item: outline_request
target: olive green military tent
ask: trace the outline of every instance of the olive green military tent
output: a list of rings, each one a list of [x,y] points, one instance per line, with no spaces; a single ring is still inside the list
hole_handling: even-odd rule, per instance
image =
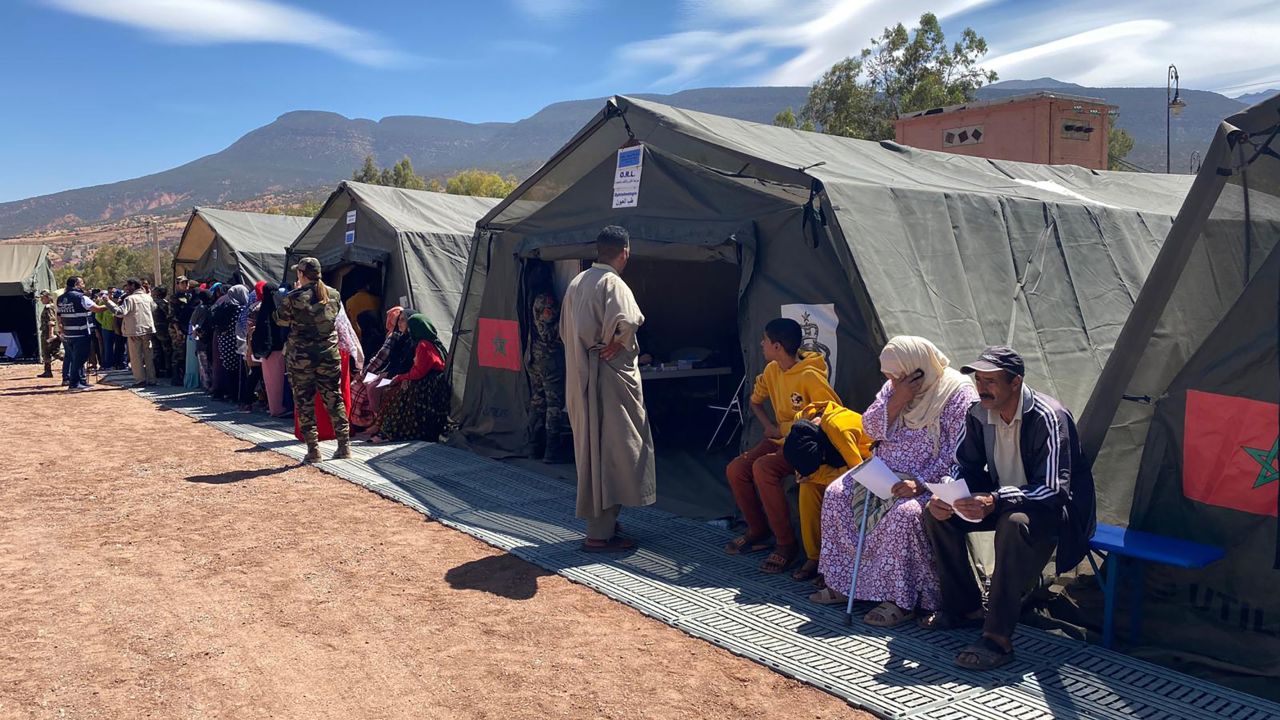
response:
[[[321,210],[289,248],[290,263],[311,255],[321,261],[326,281],[340,289],[344,299],[360,289],[354,285],[371,284],[387,308],[397,305],[415,308],[431,319],[447,343],[467,267],[467,253],[477,220],[499,203],[497,199],[411,190],[347,181],[338,185]],[[359,278],[357,283],[348,282],[348,278]]]
[[[458,432],[452,441],[494,456],[517,455],[525,448],[529,385],[521,362],[519,288],[523,272],[534,260],[553,261],[562,281],[594,254],[593,238],[605,223],[624,225],[633,237],[633,259],[625,274],[647,316],[640,345],[659,361],[702,358],[729,371],[730,391],[745,376],[744,395],[763,363],[758,342],[764,323],[782,314],[798,318],[805,328],[807,346],[823,351],[834,365],[832,384],[848,406],[862,409],[882,384],[877,354],[890,336],[908,334],[931,338],[959,365],[988,345],[1009,341],[1027,357],[1030,384],[1057,397],[1078,412],[1083,406],[1190,183],[1190,178],[1008,162],[918,150],[889,142],[868,142],[756,124],[615,96],[566,146],[479,223],[450,359]],[[682,462],[663,462],[663,440],[658,436],[659,494],[699,482]],[[721,505],[702,509],[709,515],[731,509],[718,468],[712,468],[699,492]],[[712,435],[718,413],[712,409],[696,431],[702,444]],[[676,383],[645,381],[646,403],[651,395]],[[760,435],[752,426],[743,441]]]
[[[174,259],[174,276],[185,275],[193,279],[227,282],[234,280],[251,284],[262,280],[277,281],[283,276],[287,249],[309,222],[311,218],[195,207],[182,234]]]
[[[38,357],[40,351],[38,340],[39,293],[43,290],[53,290],[55,283],[54,273],[48,259],[50,248],[45,245],[17,244],[0,244],[0,334],[8,333],[4,337],[16,340],[16,344],[5,343],[0,352],[0,357]]]
[[[1252,674],[1275,697],[1280,668],[1280,550],[1276,537],[1280,482],[1277,436],[1280,419],[1280,363],[1278,355],[1280,284],[1280,100],[1280,95],[1224,120],[1103,371],[1081,420],[1081,441],[1087,454],[1096,454],[1102,518],[1141,529],[1225,548],[1227,558],[1199,571],[1150,566],[1145,574],[1148,655]]]

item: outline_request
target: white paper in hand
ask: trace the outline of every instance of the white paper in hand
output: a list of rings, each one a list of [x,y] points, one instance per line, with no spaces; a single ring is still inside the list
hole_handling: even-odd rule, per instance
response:
[[[955,508],[955,501],[968,498],[972,496],[965,480],[946,478],[944,482],[938,483],[925,483],[925,486],[933,496]],[[981,518],[976,519],[968,517],[956,510],[956,515],[969,522],[975,523],[980,522]]]
[[[377,378],[377,374],[372,372],[367,372],[363,379],[364,384],[368,384],[372,382]]]
[[[900,482],[900,478],[878,457],[874,456],[844,474],[846,478],[850,478],[862,485],[882,500],[888,500],[893,497],[892,490],[893,486]]]
[[[376,387],[380,388],[388,386],[392,384],[392,379],[385,378],[379,382]]]

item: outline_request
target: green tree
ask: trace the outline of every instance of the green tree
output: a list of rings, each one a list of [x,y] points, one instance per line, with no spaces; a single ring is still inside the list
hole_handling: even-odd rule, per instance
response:
[[[1131,152],[1134,146],[1134,139],[1125,130],[1118,128],[1114,123],[1116,118],[1112,118],[1112,122],[1108,135],[1108,170],[1123,170],[1131,168],[1128,164],[1123,162],[1125,157]]]
[[[969,27],[964,30],[959,41],[948,47],[938,19],[933,13],[926,12],[920,18],[918,27],[911,31],[901,24],[887,29],[856,57],[849,57],[835,64],[812,87],[800,117],[825,133],[874,140],[893,139],[894,122],[900,114],[971,101],[980,87],[997,79],[997,73],[979,68],[977,63],[987,52],[986,41]]]
[[[353,173],[352,180],[359,182],[377,184],[380,176],[379,171],[372,155],[367,155],[364,160],[362,167]]]
[[[427,184],[425,180],[414,172],[410,159],[406,156],[399,161],[392,169],[392,185],[401,188],[417,190],[426,190]]]
[[[794,112],[793,108],[789,107],[776,114],[773,121],[773,125],[790,129],[798,129],[808,131],[813,131],[814,127],[811,121],[806,120],[802,123],[798,120]]]
[[[87,288],[120,287],[130,276],[147,280],[155,284],[154,271],[155,258],[153,249],[150,245],[136,248],[112,245],[100,248],[86,261],[79,265],[66,265],[58,269],[55,274],[59,287],[65,287],[66,279],[73,275],[83,275]],[[171,283],[173,255],[171,250],[161,248],[161,283],[168,287]]]
[[[319,214],[324,204],[316,199],[309,199],[296,204],[274,206],[266,208],[263,212],[266,214],[313,217]]]
[[[475,169],[463,171],[449,178],[445,185],[446,192],[450,194],[502,198],[510,194],[519,184],[518,178],[511,176],[503,177],[496,173]]]

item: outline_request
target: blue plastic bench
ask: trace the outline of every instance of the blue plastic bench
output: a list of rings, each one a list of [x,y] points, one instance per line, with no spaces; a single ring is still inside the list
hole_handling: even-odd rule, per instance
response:
[[[1090,542],[1089,561],[1098,577],[1103,581],[1104,601],[1103,646],[1111,649],[1114,637],[1114,613],[1116,602],[1116,593],[1122,558],[1135,566],[1131,615],[1131,642],[1136,644],[1141,634],[1143,587],[1142,563],[1151,562],[1188,569],[1202,568],[1223,558],[1226,553],[1223,549],[1194,542],[1099,523]],[[1094,557],[1095,553],[1104,558],[1111,558],[1112,566],[1104,576]]]

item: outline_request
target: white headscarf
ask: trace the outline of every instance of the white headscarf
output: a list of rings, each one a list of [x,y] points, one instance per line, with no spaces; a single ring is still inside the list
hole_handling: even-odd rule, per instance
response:
[[[952,395],[970,382],[964,375],[949,366],[949,359],[931,342],[924,338],[912,336],[896,336],[889,341],[880,355],[881,371],[891,376],[908,378],[918,370],[923,370],[923,376],[919,392],[900,414],[898,421],[910,429],[927,429],[937,451],[941,432],[940,420],[943,412]]]

